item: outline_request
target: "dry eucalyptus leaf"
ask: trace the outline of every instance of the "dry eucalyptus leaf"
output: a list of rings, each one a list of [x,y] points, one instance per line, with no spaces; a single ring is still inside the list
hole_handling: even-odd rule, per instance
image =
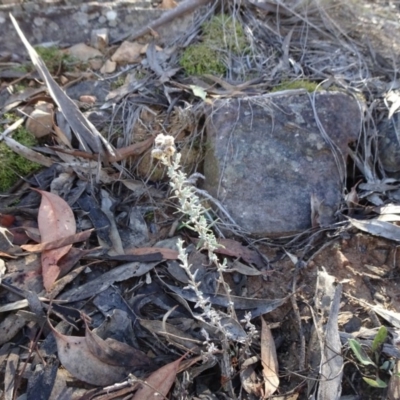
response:
[[[16,371],[18,370],[18,366],[20,359],[19,353],[20,351],[19,347],[14,347],[11,351],[8,357],[5,371],[4,380],[4,385],[3,400],[14,400],[14,390],[17,390],[16,383],[17,383],[16,376]]]
[[[144,353],[124,343],[109,338],[109,339],[104,340],[95,333],[90,330],[86,324],[86,342],[90,351],[101,361],[110,365],[125,367],[147,368],[153,365],[152,360]]]
[[[20,330],[22,328],[26,325],[26,320],[20,318],[15,314],[11,314],[6,317],[2,317],[0,324],[0,333],[1,331],[0,340],[0,345],[9,342]],[[25,307],[28,303],[26,300]]]
[[[159,400],[162,396],[166,397],[168,394],[174,382],[179,369],[180,363],[184,356],[177,360],[162,367],[156,371],[151,374],[144,382],[135,394],[131,400]]]
[[[131,262],[133,263],[127,263],[115,268],[88,282],[76,288],[74,288],[66,292],[59,296],[59,300],[78,301],[91,297],[103,291],[116,282],[120,282],[134,277],[138,277],[144,275],[155,267],[160,262],[148,263]]]
[[[93,228],[88,230],[84,231],[59,239],[48,242],[44,242],[37,244],[33,245],[27,244],[29,245],[22,245],[21,248],[26,251],[31,252],[39,252],[47,250],[57,249],[61,247],[70,245],[71,244],[87,240],[90,236],[93,231]]]
[[[186,351],[190,350],[194,353],[198,353],[203,346],[203,342],[198,340],[188,332],[184,332],[179,329],[173,325],[166,323],[162,321],[152,320],[144,320],[142,319],[138,321],[142,326],[151,332],[151,333],[160,335],[166,337],[169,343],[171,343],[176,346],[185,350]]]
[[[276,391],[279,386],[279,382],[278,371],[279,373],[278,363],[274,339],[273,338],[270,329],[266,323],[263,318],[261,318],[262,322],[261,339],[261,359],[263,371],[264,381],[264,398],[268,398],[270,396]]]
[[[49,321],[49,324],[53,332],[57,345],[59,360],[68,372],[76,378],[84,382],[97,386],[106,386],[114,384],[123,380],[128,376],[130,370],[124,367],[108,364],[99,359],[96,355],[92,353],[85,337],[68,336],[60,333],[53,328]]]
[[[31,45],[24,35],[14,17],[10,14],[11,20],[16,30],[28,52],[33,64],[45,82],[51,96],[61,111],[71,127],[80,143],[84,151],[90,151],[102,155],[102,158],[105,158],[104,147],[107,151],[108,155],[114,155],[114,151],[112,147],[108,142],[87,118],[83,114],[76,105],[57,84],[49,72],[45,64]]]
[[[258,361],[258,357],[252,357],[249,359],[245,360],[241,367],[240,375],[241,383],[243,388],[247,393],[252,394],[260,398],[263,396],[263,383],[259,379],[255,371]]]
[[[389,381],[388,390],[387,396],[388,400],[398,400],[400,397],[400,375],[399,377],[400,369],[400,360],[395,360],[396,364],[392,375]]]
[[[400,241],[400,227],[397,226],[388,222],[382,221],[377,219],[373,219],[364,221],[362,220],[358,220],[348,217],[348,219],[354,227],[362,231],[369,233],[373,235],[382,237],[396,241]]]
[[[52,193],[34,189],[42,196],[38,217],[38,224],[42,242],[50,242],[68,237],[76,233],[76,225],[74,215],[69,205],[59,196]],[[55,249],[43,251],[41,258],[43,281],[45,289],[49,291],[60,274],[60,269],[57,262],[70,251],[72,245],[70,244]]]
[[[163,10],[171,9],[175,8],[177,5],[176,1],[172,0],[162,0],[161,4],[157,7],[160,9],[165,9]]]

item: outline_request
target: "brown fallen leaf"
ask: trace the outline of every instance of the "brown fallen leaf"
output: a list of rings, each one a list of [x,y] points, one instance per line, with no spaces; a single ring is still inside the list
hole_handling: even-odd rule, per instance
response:
[[[177,3],[173,0],[162,0],[162,1],[158,7],[156,8],[163,9],[171,9],[176,7],[177,5]]]
[[[16,258],[18,257],[7,253],[2,252],[1,250],[0,253],[0,257],[15,258]]]
[[[31,252],[39,252],[47,250],[57,249],[64,246],[87,240],[90,236],[94,229],[90,229],[60,239],[48,242],[43,242],[38,244],[30,245],[22,245],[21,248],[26,251]]]
[[[142,385],[134,395],[132,400],[159,400],[167,396],[175,380],[181,362],[186,355],[186,354],[177,360],[162,367],[153,373],[146,379]]]
[[[231,239],[218,239],[218,243],[223,246],[218,248],[215,252],[219,254],[235,257],[240,257],[245,261],[249,263],[254,264],[260,268],[266,266],[260,255],[254,250],[252,250],[235,240]],[[198,239],[191,239],[197,244]]]
[[[42,242],[51,242],[55,240],[59,240],[72,235],[76,233],[76,225],[74,215],[69,205],[59,196],[49,192],[33,189],[41,194],[42,198],[38,215],[38,224]],[[48,292],[60,274],[60,269],[57,263],[71,248],[72,244],[55,249],[43,251],[41,257],[42,265],[43,285]]]
[[[278,367],[278,363],[275,345],[270,329],[265,322],[263,318],[261,318],[262,323],[261,338],[261,359],[263,371],[264,381],[264,398],[268,398],[270,396],[276,391],[279,386]]]
[[[7,228],[8,228],[13,224],[15,220],[15,216],[6,214],[1,214],[0,212],[0,226]]]
[[[242,388],[248,393],[258,397],[259,398],[263,396],[263,383],[259,379],[255,371],[258,358],[256,357],[252,357],[245,360],[241,366],[240,377]]]
[[[150,138],[123,148],[120,148],[115,151],[116,155],[114,157],[110,157],[110,162],[118,162],[128,157],[133,156],[140,155],[144,153],[145,151],[151,147],[154,141],[154,137],[150,137]]]
[[[27,243],[31,239],[28,235],[24,227],[13,227],[8,229],[11,232],[13,236],[12,241],[13,245],[17,245],[19,246]]]
[[[91,352],[85,337],[68,336],[60,333],[54,328],[48,319],[48,322],[56,340],[59,360],[67,371],[76,378],[84,382],[97,386],[106,386],[114,384],[123,380],[127,377],[130,371],[126,368],[108,364],[102,361]]]

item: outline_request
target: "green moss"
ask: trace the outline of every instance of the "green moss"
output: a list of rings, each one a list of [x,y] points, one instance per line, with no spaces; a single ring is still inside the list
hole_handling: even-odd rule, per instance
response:
[[[22,157],[14,152],[4,143],[0,141],[0,193],[7,190],[16,183],[20,176],[24,177],[41,168],[39,164],[34,163]],[[31,147],[37,144],[37,141],[34,136],[29,133],[24,127],[21,127],[13,133],[12,138],[27,147]]]
[[[227,68],[224,62],[224,54],[231,53],[238,55],[244,54],[249,51],[248,43],[242,27],[238,21],[229,16],[224,14],[220,14],[215,16],[209,21],[202,26],[203,31],[202,42],[187,47],[183,53],[179,63],[188,75],[198,75],[211,74],[220,75],[225,74]]]
[[[226,66],[220,58],[217,51],[209,48],[207,44],[201,43],[203,44],[196,44],[188,47],[184,52],[181,58],[180,63],[183,68],[188,75],[202,75],[207,74],[220,75],[226,73]]]
[[[241,24],[236,20],[230,16],[225,14],[221,14],[215,16],[209,21],[202,25],[204,40],[213,48],[227,50],[236,54],[240,54],[244,52],[248,52],[249,45]]]
[[[42,59],[51,73],[56,73],[60,66],[60,64],[62,69],[66,70],[70,69],[70,65],[76,61],[72,56],[63,52],[54,46],[48,47],[44,47],[38,46],[34,48],[38,54]]]
[[[123,76],[121,76],[117,79],[111,82],[111,89],[114,90],[124,85],[125,83],[125,77]]]
[[[37,46],[35,49],[38,54],[42,59],[51,73],[56,73],[60,67],[64,70],[71,70],[71,65],[76,63],[77,61],[74,57],[70,55],[63,52],[54,46],[48,47]],[[31,72],[35,69],[32,63],[28,63],[22,64],[13,68],[16,71],[26,73]]]
[[[30,72],[32,69],[32,65],[23,64],[16,66],[15,66],[11,69],[17,72],[26,73]]]

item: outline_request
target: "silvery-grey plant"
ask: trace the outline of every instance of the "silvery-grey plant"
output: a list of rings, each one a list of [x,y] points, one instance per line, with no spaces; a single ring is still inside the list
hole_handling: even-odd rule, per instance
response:
[[[205,217],[206,210],[202,204],[187,176],[180,168],[181,154],[177,152],[173,136],[160,134],[155,138],[155,147],[152,151],[152,156],[160,161],[167,169],[167,174],[170,181],[172,198],[177,199],[178,203],[177,209],[188,217],[186,226],[196,232],[199,238],[199,249],[207,251],[210,264],[215,266],[219,274],[218,285],[222,286],[228,299],[228,315],[237,320],[231,295],[231,290],[223,275],[227,268],[226,258],[222,263],[218,258],[216,251],[220,246]],[[210,299],[205,296],[200,287],[201,283],[196,280],[197,270],[193,272],[188,260],[188,256],[185,250],[183,241],[179,239],[177,244],[181,266],[187,274],[189,283],[186,288],[194,291],[197,301],[194,307],[202,310],[201,317],[222,333],[222,340],[223,354],[228,356],[230,333],[224,326],[223,321],[224,314],[213,307]],[[251,314],[247,313],[242,322],[247,330],[247,336],[244,342],[244,353],[248,352],[253,339],[258,335],[256,328],[251,322]],[[206,342],[209,356],[215,352],[215,347],[206,334]],[[230,359],[224,356],[225,374],[230,376],[232,371],[229,371]]]
[[[181,154],[177,152],[173,137],[169,135],[159,134],[155,140],[155,147],[152,152],[152,156],[158,160],[167,167],[167,174],[170,180],[172,198],[177,198],[179,205],[177,209],[188,217],[187,226],[198,234],[199,238],[199,249],[207,251],[210,264],[215,265],[219,273],[219,278],[218,283],[222,285],[229,300],[231,290],[229,286],[225,281],[223,277],[223,273],[226,269],[226,259],[221,264],[215,252],[220,246],[204,215],[206,210],[203,206],[192,185],[188,184],[188,177],[181,169],[180,161],[181,159]],[[179,239],[178,244],[179,258],[181,262],[181,266],[185,271],[189,279],[189,283],[188,287],[194,291],[197,298],[197,302],[195,308],[199,307],[203,310],[204,316],[210,320],[212,324],[220,328],[218,319],[218,315],[212,307],[208,299],[204,298],[204,294],[200,289],[200,282],[196,282],[196,276],[197,270],[193,273],[188,262],[188,258],[183,245],[183,241]],[[229,301],[228,311],[231,316],[235,316],[233,301]]]

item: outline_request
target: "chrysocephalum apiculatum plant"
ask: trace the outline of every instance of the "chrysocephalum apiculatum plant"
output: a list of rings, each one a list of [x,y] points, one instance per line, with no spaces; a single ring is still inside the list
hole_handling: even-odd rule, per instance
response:
[[[178,210],[187,216],[186,226],[197,233],[199,237],[199,247],[208,252],[210,264],[215,266],[219,274],[218,282],[223,288],[229,300],[228,311],[230,317],[236,319],[235,309],[230,295],[231,289],[224,279],[223,274],[227,267],[226,259],[221,263],[215,252],[219,246],[216,236],[210,228],[205,217],[206,210],[197,195],[193,186],[188,183],[188,177],[180,168],[181,153],[177,153],[173,136],[161,134],[155,138],[155,147],[152,152],[152,156],[160,161],[167,169],[167,173],[170,183],[172,197],[179,202]],[[214,308],[209,299],[205,296],[200,287],[200,282],[196,280],[197,271],[193,272],[189,264],[183,241],[179,238],[178,245],[179,258],[182,267],[188,276],[189,282],[185,289],[190,289],[195,293],[197,302],[194,307],[202,310],[200,317],[217,328],[223,335],[222,345],[224,354],[229,351],[229,342],[232,338],[230,332],[223,326],[224,315]],[[248,313],[242,322],[247,330],[247,336],[244,342],[244,351],[247,352],[252,341],[258,334],[256,328],[251,322],[251,314]],[[217,346],[206,337],[208,348],[208,354],[212,356]]]

